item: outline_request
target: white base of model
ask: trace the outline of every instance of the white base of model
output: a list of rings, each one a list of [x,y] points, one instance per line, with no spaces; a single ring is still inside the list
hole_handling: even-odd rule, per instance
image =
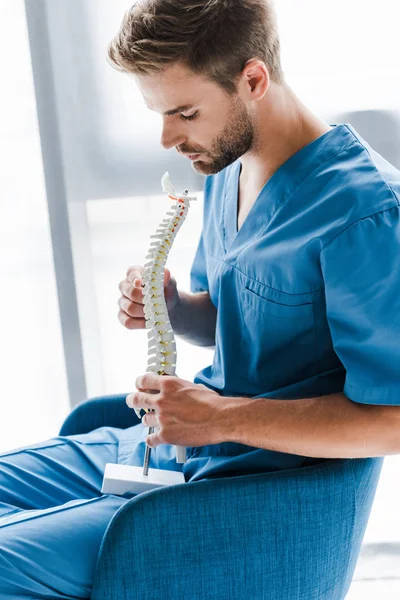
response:
[[[149,468],[148,475],[143,475],[143,468],[135,466],[107,463],[104,474],[101,492],[105,494],[109,494],[122,495],[127,492],[137,493],[137,494],[157,488],[185,483],[185,479],[183,473],[175,471]]]

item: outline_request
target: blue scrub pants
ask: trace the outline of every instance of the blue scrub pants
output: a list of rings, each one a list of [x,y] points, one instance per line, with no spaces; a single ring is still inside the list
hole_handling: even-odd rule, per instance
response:
[[[141,466],[143,462],[148,429],[139,424],[126,429],[101,427],[88,433],[69,436],[59,436],[44,442],[0,454],[0,600],[44,599],[49,600],[69,599],[73,600],[90,598],[94,573],[101,542],[108,524],[117,510],[134,494],[119,496],[100,493],[106,462]],[[195,481],[206,478],[255,473],[294,468],[318,463],[324,460],[258,449],[235,443],[226,442],[219,444],[188,449],[188,458],[185,464],[176,463],[175,447],[166,443],[152,449],[149,467],[182,471],[186,481]]]
[[[102,538],[109,522],[115,513],[133,494],[122,496],[101,494],[101,488],[105,463],[126,462],[120,452],[119,440],[128,431],[110,427],[102,427],[89,433],[70,436],[60,436],[47,441],[1,454],[0,459],[0,600],[45,599],[90,599],[94,571]],[[147,430],[140,424],[130,428],[131,440],[138,453],[136,464],[141,464]],[[167,459],[175,453],[173,447],[162,445],[152,449],[150,467],[161,466],[164,453]],[[183,467],[175,462],[175,471]],[[135,463],[135,457],[130,456],[130,464]],[[163,468],[173,467],[169,464]]]

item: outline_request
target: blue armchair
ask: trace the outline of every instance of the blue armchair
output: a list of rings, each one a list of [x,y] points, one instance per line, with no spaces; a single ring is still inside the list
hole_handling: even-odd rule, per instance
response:
[[[310,467],[260,474],[203,480],[155,490],[131,498],[114,514],[103,537],[94,578],[91,600],[343,600],[349,590],[376,490],[384,457],[362,459],[332,459]],[[128,427],[139,422],[134,412],[125,405],[126,394],[91,399],[74,409],[62,425],[60,436],[87,432],[102,426]]]

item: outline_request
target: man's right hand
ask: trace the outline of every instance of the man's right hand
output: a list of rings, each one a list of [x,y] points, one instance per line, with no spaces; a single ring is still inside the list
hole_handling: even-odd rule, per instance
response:
[[[128,329],[145,329],[144,304],[144,299],[142,287],[143,283],[142,276],[144,271],[144,267],[139,265],[132,265],[127,269],[126,277],[119,285],[119,289],[122,294],[118,301],[119,309],[118,318],[122,325]],[[169,270],[165,267],[164,272],[164,295],[168,311],[172,310],[178,302],[179,298],[176,281],[171,275]]]

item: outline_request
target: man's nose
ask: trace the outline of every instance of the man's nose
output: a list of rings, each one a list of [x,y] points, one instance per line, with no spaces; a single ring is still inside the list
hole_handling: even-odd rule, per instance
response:
[[[176,123],[174,124],[170,124],[166,125],[164,124],[161,136],[161,144],[165,149],[169,149],[175,146],[179,146],[185,142],[186,136],[180,131],[179,124],[177,127]]]

